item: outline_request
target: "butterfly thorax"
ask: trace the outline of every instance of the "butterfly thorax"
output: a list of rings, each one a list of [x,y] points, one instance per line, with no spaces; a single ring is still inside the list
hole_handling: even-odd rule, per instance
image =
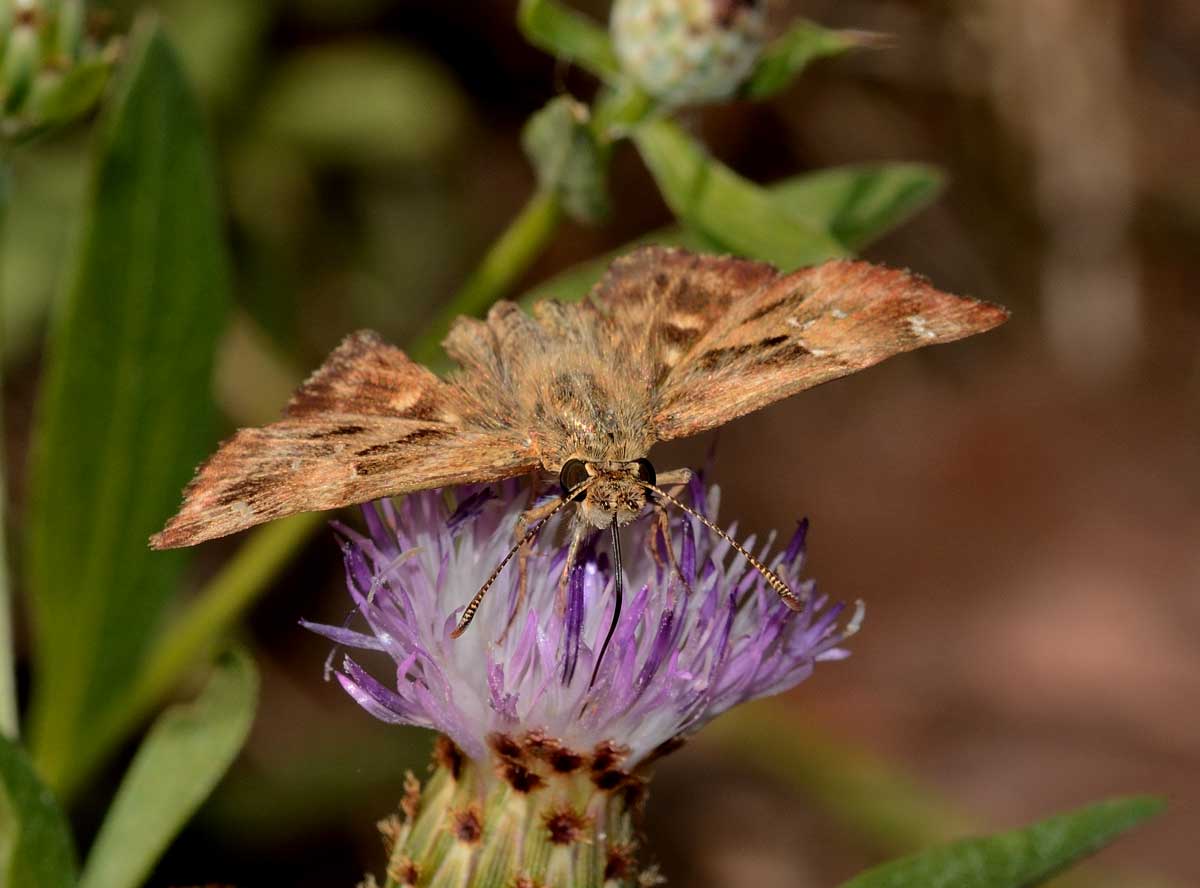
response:
[[[560,352],[541,366],[530,368],[530,378],[536,381],[522,392],[528,427],[535,448],[546,469],[555,471],[572,455],[593,463],[623,463],[642,457],[654,441],[647,416],[648,401],[644,376],[628,365],[626,357],[604,361],[594,354],[564,354]]]

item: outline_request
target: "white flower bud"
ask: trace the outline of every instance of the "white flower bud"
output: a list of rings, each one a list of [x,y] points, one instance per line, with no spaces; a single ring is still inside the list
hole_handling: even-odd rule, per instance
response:
[[[625,71],[650,95],[669,106],[718,101],[732,96],[756,65],[766,40],[765,4],[759,0],[615,0],[612,11],[611,30],[615,48]]]

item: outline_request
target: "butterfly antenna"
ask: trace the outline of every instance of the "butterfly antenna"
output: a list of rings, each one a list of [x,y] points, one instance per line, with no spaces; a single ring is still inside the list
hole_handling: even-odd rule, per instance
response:
[[[614,581],[615,603],[611,622],[595,663],[589,685],[589,689],[594,685],[601,665],[610,642],[617,627],[622,608],[623,588],[623,573],[619,534],[617,521],[615,516],[610,527],[615,570]]]
[[[745,558],[757,572],[761,574],[768,584],[779,596],[787,607],[795,612],[803,611],[806,605],[806,601],[797,596],[777,573],[764,564],[721,528],[694,509],[686,505],[657,486],[638,479],[638,484],[656,494],[698,520],[708,529],[730,544],[732,548]]]
[[[457,626],[451,633],[452,638],[459,638],[471,623],[486,594],[504,569],[520,549],[534,539],[544,525],[577,496],[593,483],[595,479],[591,478],[569,491],[547,515],[530,528],[522,538],[515,544],[498,564],[489,577],[465,608]]]

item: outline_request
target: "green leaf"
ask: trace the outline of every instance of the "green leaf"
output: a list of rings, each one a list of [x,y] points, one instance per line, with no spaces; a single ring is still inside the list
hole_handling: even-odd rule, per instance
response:
[[[768,261],[785,270],[812,264],[846,254],[847,250],[822,227],[790,211],[788,207],[772,199],[769,192],[743,178],[710,156],[701,145],[668,120],[656,119],[643,124],[634,131],[633,138],[669,206],[680,220],[711,238],[725,249],[740,255]]]
[[[581,222],[592,223],[604,219],[609,209],[606,175],[606,159],[589,124],[587,107],[566,95],[554,99],[530,118],[522,132],[522,144],[536,171],[540,188],[555,193],[566,212]]]
[[[800,20],[767,47],[741,91],[744,98],[763,99],[782,91],[804,68],[817,59],[838,55],[864,43],[864,35],[859,32],[826,29],[810,21]]]
[[[552,0],[521,0],[517,16],[518,24],[523,34],[530,43],[561,59],[579,64],[605,81],[617,81],[620,77],[620,65],[606,30],[585,16]]]
[[[40,782],[23,750],[11,740],[0,737],[0,884],[9,888],[68,888],[75,885],[75,856],[68,824],[51,792]]]
[[[126,773],[88,857],[79,888],[135,888],[143,883],[169,844],[212,791],[242,748],[253,719],[258,689],[258,677],[251,658],[237,650],[221,658],[201,695],[191,703],[172,706],[155,722]]]
[[[427,163],[445,153],[461,135],[467,119],[464,98],[446,71],[422,53],[390,44],[348,44],[307,50],[293,55],[280,68],[266,88],[258,118],[262,137],[297,147],[318,161],[366,164]]]
[[[933,202],[944,189],[944,177],[938,169],[929,165],[912,163],[893,163],[876,165],[855,165],[832,168],[788,179],[770,189],[772,200],[791,213],[819,225],[850,250],[859,251]]]
[[[230,286],[212,160],[203,121],[174,51],[157,27],[149,23],[136,31],[115,100],[108,108],[95,144],[95,164],[69,281],[53,320],[35,430],[29,496],[27,579],[35,613],[37,676],[32,714],[35,761],[50,785],[62,791],[91,736],[90,728],[132,681],[149,639],[178,583],[184,555],[149,551],[146,541],[178,505],[181,488],[211,444],[211,381],[214,350],[227,313]]]
[[[1150,796],[1108,801],[1045,820],[1026,828],[984,838],[959,841],[876,867],[843,884],[843,888],[1028,888],[1042,883],[1080,859],[1099,850],[1125,831],[1162,810],[1164,802]]]

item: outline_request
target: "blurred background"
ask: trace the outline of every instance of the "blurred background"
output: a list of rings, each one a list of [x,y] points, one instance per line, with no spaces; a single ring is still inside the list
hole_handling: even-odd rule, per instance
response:
[[[1169,813],[1104,854],[1103,863],[1180,885],[1200,884],[1200,570],[1200,6],[1188,0],[778,0],[771,15],[892,34],[890,46],[819,63],[776,99],[686,113],[682,121],[729,165],[760,183],[833,164],[921,160],[944,168],[948,187],[929,209],[865,252],[868,259],[917,269],[943,288],[1010,306],[1012,322],[984,337],[907,356],[762,411],[721,430],[714,478],[724,490],[723,517],[745,530],[788,529],[800,514],[812,518],[810,571],[833,597],[866,599],[868,619],[848,661],[823,667],[796,692],[736,713],[659,766],[645,825],[671,884],[828,885],[907,845],[911,830],[1011,826],[1111,794],[1157,791],[1171,800]],[[215,132],[237,274],[237,310],[220,354],[215,395],[227,429],[273,419],[294,386],[347,331],[371,326],[401,344],[421,331],[528,197],[535,180],[518,142],[522,123],[556,93],[590,96],[594,82],[526,44],[514,26],[515,1],[166,0],[155,4],[182,53]],[[251,740],[222,786],[164,860],[152,884],[349,885],[383,861],[373,824],[397,805],[405,769],[423,770],[430,738],[376,723],[321,675],[328,644],[296,626],[299,617],[338,623],[346,608],[337,544],[322,529],[252,612],[245,628],[265,681]],[[87,126],[16,154],[3,272],[8,473],[14,514],[22,514],[25,458],[44,326],[86,180]],[[595,228],[566,223],[519,290],[671,221],[637,154],[625,145],[614,158],[612,220]],[[698,465],[713,442],[707,437],[662,448],[655,463]],[[891,774],[847,811],[847,785],[825,778],[848,770],[851,775]],[[210,575],[234,547],[220,542],[201,549],[197,576]],[[79,807],[82,835],[107,801],[111,780]],[[118,33],[142,4],[109,6]],[[573,3],[603,20],[607,2]]]

